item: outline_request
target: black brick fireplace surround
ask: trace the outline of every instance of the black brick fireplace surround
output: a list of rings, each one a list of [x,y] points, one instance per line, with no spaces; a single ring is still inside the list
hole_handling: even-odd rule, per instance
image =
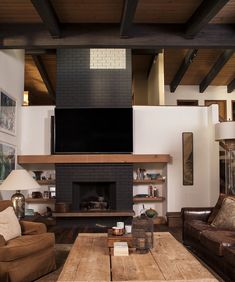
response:
[[[131,66],[131,50],[126,49],[126,69],[90,69],[89,60],[90,49],[59,49],[57,52],[57,81],[56,108],[102,108],[128,108],[132,107],[131,92],[131,79],[132,75]],[[57,202],[66,202],[71,203],[71,211],[74,212],[80,207],[76,202],[78,193],[75,193],[79,183],[90,183],[94,182],[114,183],[109,187],[115,187],[115,194],[114,192],[115,204],[111,207],[118,211],[132,211],[133,187],[132,183],[133,175],[133,169],[132,164],[57,164],[55,168],[56,170],[56,190]],[[91,227],[104,226],[112,226],[118,221],[130,222],[131,217],[68,217],[62,218],[57,218],[57,222],[69,226]]]
[[[126,164],[122,165],[116,164],[56,164],[56,185],[57,201],[62,202],[67,202],[71,203],[72,211],[79,211],[76,207],[76,200],[80,199],[73,199],[74,193],[74,183],[97,183],[101,182],[114,183],[115,185],[115,204],[117,211],[132,211],[132,200],[133,196],[132,187],[132,180],[133,168],[131,164]]]

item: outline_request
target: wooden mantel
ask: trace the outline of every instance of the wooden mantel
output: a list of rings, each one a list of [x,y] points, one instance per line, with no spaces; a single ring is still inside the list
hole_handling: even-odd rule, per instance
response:
[[[82,154],[76,154],[72,155],[18,155],[18,163],[22,165],[25,164],[41,164],[76,163],[168,163],[172,161],[172,157],[167,154],[157,154],[153,155],[151,154],[145,155],[123,154],[88,154],[90,155]]]

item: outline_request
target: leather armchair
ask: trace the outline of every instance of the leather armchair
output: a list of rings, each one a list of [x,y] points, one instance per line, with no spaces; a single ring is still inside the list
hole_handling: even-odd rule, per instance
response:
[[[20,223],[22,231],[22,236],[13,239],[6,242],[1,234],[0,237],[0,282],[30,282],[56,269],[55,260],[54,247],[55,241],[54,234],[50,233],[47,233],[46,226],[42,223],[38,223],[22,221]],[[11,201],[0,201],[0,211],[12,205]]]

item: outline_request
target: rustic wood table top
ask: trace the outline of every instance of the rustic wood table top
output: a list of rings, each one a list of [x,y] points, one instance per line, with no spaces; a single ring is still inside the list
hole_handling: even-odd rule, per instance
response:
[[[191,253],[168,232],[158,232],[154,234],[154,247],[148,254],[140,254],[132,253],[128,256],[124,257],[118,257],[110,255],[107,243],[107,234],[87,233],[79,234],[72,248],[59,277],[58,281],[73,281],[94,282],[120,281],[124,282],[131,281],[154,282],[167,281],[178,282],[182,281],[199,282],[207,282],[218,281]]]

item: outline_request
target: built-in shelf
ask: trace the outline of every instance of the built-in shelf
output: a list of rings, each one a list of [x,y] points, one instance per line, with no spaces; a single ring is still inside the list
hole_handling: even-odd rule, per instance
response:
[[[44,204],[42,203],[47,204],[54,204],[56,200],[55,199],[51,199],[37,198],[26,198],[26,203],[33,203]]]
[[[136,203],[151,202],[162,202],[166,199],[163,197],[133,197],[133,202]]]
[[[90,155],[83,154],[81,155],[76,154],[72,155],[18,155],[18,163],[22,165],[25,164],[45,164],[68,163],[168,163],[172,161],[171,156],[167,154],[149,155],[145,155],[123,154],[88,154]]]
[[[102,212],[102,211],[97,212],[99,211],[93,212],[86,211],[82,212],[74,212],[58,213],[54,212],[53,215],[53,217],[116,217],[114,216],[121,217],[134,216],[134,212],[132,211],[106,211]]]
[[[55,185],[55,180],[37,180],[37,183],[40,185]]]
[[[165,180],[161,178],[153,180],[150,179],[138,180],[133,180],[133,184],[136,185],[143,185],[150,184],[148,185],[153,184],[161,184],[165,182]]]

